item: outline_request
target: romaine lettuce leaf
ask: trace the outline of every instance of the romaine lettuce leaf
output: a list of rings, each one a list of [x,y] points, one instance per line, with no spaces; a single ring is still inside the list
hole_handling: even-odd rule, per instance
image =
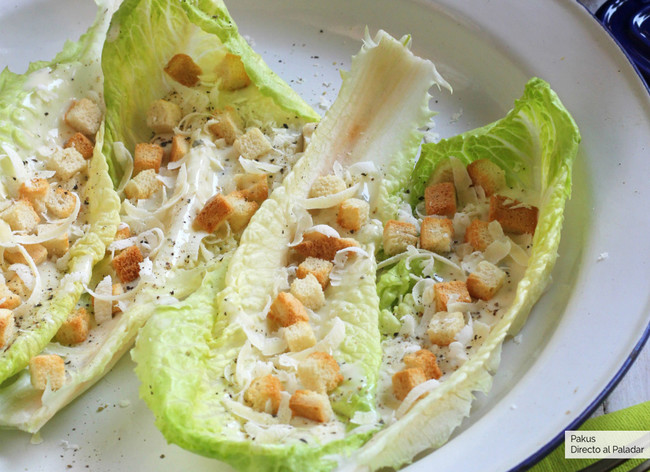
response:
[[[370,203],[373,216],[384,221],[396,215],[399,201],[398,195],[409,173],[421,139],[418,129],[430,119],[428,90],[434,83],[447,86],[430,62],[417,58],[400,42],[381,31],[374,40],[367,37],[360,53],[353,58],[351,71],[345,75],[339,96],[317,129],[304,155],[291,172],[254,215],[229,263],[224,279],[225,289],[220,292],[215,303],[207,303],[216,292],[211,285],[200,289],[190,299],[204,298],[203,306],[186,306],[156,311],[139,336],[132,354],[138,364],[136,371],[142,383],[141,395],[155,413],[158,426],[168,440],[190,450],[225,461],[242,470],[330,470],[343,457],[364,443],[373,432],[368,428],[351,428],[350,419],[357,413],[375,409],[375,383],[381,356],[379,328],[379,299],[376,292],[374,251],[382,231],[368,234],[359,241],[369,257],[359,256],[347,267],[340,284],[329,288],[324,317],[337,315],[345,327],[345,339],[334,355],[340,361],[355,367],[359,373],[340,386],[333,407],[343,428],[331,436],[321,428],[295,428],[279,424],[269,415],[266,426],[242,420],[241,412],[233,413],[229,392],[233,389],[228,380],[241,366],[243,352],[252,350],[249,337],[262,320],[268,299],[276,294],[291,241],[298,225],[299,208],[307,198],[312,182],[320,175],[330,172],[335,163],[347,166],[359,161],[372,161],[380,168],[382,185]]]
[[[476,354],[446,380],[419,401],[399,420],[378,433],[352,457],[349,466],[350,470],[361,468],[371,470],[383,467],[398,467],[413,460],[416,455],[425,450],[441,446],[469,412],[474,392],[488,393],[500,358],[501,346],[507,335],[517,333],[549,281],[551,271],[557,257],[565,203],[571,192],[571,170],[580,140],[580,134],[576,124],[548,83],[538,78],[532,78],[526,86],[523,95],[505,118],[486,126],[433,144],[423,144],[421,156],[412,174],[411,183],[412,205],[416,205],[437,165],[451,155],[466,163],[481,158],[489,158],[505,169],[509,182],[517,182],[540,196],[539,218],[533,241],[533,249],[524,277],[520,282],[513,302]],[[395,299],[391,292],[397,286],[393,281],[400,271],[391,269],[382,275],[379,284],[382,288],[380,298]]]

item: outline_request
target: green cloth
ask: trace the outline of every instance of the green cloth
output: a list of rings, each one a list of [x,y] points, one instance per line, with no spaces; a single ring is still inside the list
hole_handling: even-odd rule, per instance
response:
[[[587,420],[578,430],[582,431],[643,431],[650,430],[650,401],[611,413]],[[564,442],[537,464],[530,469],[531,472],[570,472],[577,471],[597,461],[599,459],[565,459],[565,446]],[[628,471],[643,462],[646,459],[635,459],[626,462],[615,469],[616,472],[623,472]]]

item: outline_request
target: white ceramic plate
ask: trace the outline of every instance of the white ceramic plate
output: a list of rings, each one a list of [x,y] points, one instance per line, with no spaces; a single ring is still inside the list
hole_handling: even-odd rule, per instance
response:
[[[504,1],[342,0],[311,2],[293,0],[229,1],[232,15],[270,65],[319,111],[335,98],[340,82],[338,71],[358,49],[366,24],[372,33],[381,27],[395,36],[412,34],[414,52],[435,61],[454,88],[454,94],[437,93],[434,106],[439,112],[436,130],[443,138],[503,117],[532,75],[549,81],[578,122],[584,140],[574,169],[573,199],[568,203],[563,239],[552,286],[535,307],[518,343],[507,341],[491,394],[478,399],[469,418],[445,446],[412,465],[408,470],[506,470],[528,466],[558,443],[561,431],[582,421],[622,375],[648,334],[650,271],[648,198],[650,169],[650,102],[646,88],[617,46],[585,9],[573,1]],[[29,434],[0,431],[0,470],[128,470],[137,464],[140,470],[221,470],[227,467],[165,443],[144,403],[138,399],[138,383],[127,356],[103,379],[41,430],[42,444],[32,446]],[[90,1],[4,0],[0,6],[0,65],[21,73],[29,60],[51,58],[66,38],[75,39],[92,21],[94,8]]]

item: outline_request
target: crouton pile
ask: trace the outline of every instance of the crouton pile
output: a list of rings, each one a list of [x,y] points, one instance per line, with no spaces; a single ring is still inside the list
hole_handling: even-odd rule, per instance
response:
[[[451,168],[443,163],[434,174],[425,190],[422,208],[424,215],[418,220],[419,226],[413,221],[388,221],[383,230],[383,251],[387,257],[396,257],[414,247],[424,254],[430,252],[439,258],[447,258],[465,269],[460,273],[456,270],[453,276],[434,274],[435,281],[431,285],[430,302],[424,302],[424,310],[430,314],[426,336],[428,343],[419,342],[421,349],[405,355],[401,361],[402,368],[392,375],[393,394],[398,401],[404,400],[413,388],[431,379],[439,379],[444,373],[437,363],[446,357],[443,349],[458,341],[459,334],[467,325],[472,313],[470,308],[476,301],[483,301],[485,306],[498,295],[510,278],[508,262],[502,261],[500,265],[487,259],[494,256],[489,251],[500,231],[504,238],[534,234],[539,209],[509,196],[514,192],[507,188],[504,171],[491,161],[482,158],[468,165],[465,171],[477,198],[473,202],[460,202]],[[503,254],[497,258],[502,259],[507,255]]]

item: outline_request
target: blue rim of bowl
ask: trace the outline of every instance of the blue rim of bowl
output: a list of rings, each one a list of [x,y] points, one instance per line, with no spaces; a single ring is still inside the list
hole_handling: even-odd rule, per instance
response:
[[[510,469],[509,472],[514,472],[525,471],[543,459],[560,445],[564,440],[564,431],[577,429],[587,420],[619,383],[628,371],[636,359],[650,337],[650,323],[648,323],[640,339],[634,347],[621,367],[602,391],[583,411],[580,415],[566,426],[563,430],[536,452],[516,466]],[[639,68],[621,42],[608,28],[603,28],[616,43],[628,59],[648,92],[650,94],[650,84],[645,79]],[[585,6],[576,0],[588,13],[602,25],[599,19]]]

